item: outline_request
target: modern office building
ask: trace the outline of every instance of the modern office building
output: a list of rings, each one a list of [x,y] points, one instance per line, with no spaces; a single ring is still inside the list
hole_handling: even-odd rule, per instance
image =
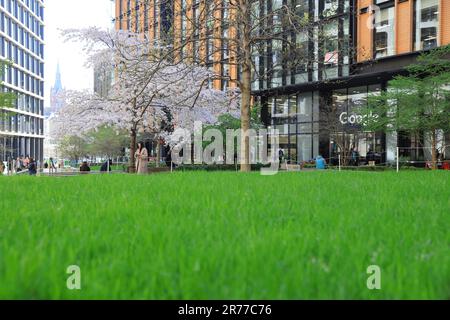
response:
[[[262,104],[265,125],[279,129],[281,147],[292,162],[308,161],[320,154],[334,162],[343,148],[356,150],[363,159],[370,153],[380,163],[394,161],[397,147],[402,147],[402,155],[412,160],[424,160],[429,158],[431,149],[423,135],[413,137],[404,133],[388,134],[377,132],[364,132],[355,120],[355,109],[366,104],[369,94],[386,90],[389,81],[395,76],[404,72],[405,67],[415,62],[420,53],[439,46],[450,44],[450,1],[446,0],[254,0],[252,9],[259,14],[267,16],[263,31],[271,30],[273,34],[253,57],[255,67],[252,88],[254,99]],[[116,0],[116,28],[131,30],[142,33],[156,41],[170,29],[173,44],[182,43],[193,22],[202,27],[190,37],[198,37],[200,43],[186,46],[183,50],[198,52],[200,62],[213,69],[219,78],[211,84],[216,88],[224,89],[235,86],[235,80],[239,78],[239,66],[232,63],[234,58],[223,35],[229,35],[230,31],[226,21],[230,16],[226,0],[176,0],[124,1]],[[309,27],[302,30],[293,30],[291,25],[282,24],[283,18],[279,13],[283,6],[287,6],[299,17],[306,17]],[[204,14],[209,3],[222,3],[220,13],[214,12],[214,19],[209,20]],[[307,58],[296,61],[285,44],[289,41],[296,44],[296,54]],[[443,132],[447,137],[445,142],[450,145],[450,134]],[[447,147],[445,156],[450,158],[450,151]]]
[[[321,43],[316,39],[308,39],[307,51],[315,55],[313,62],[303,68],[291,69],[282,68],[264,83],[258,83],[253,93],[267,106],[264,117],[269,125],[279,129],[281,136],[281,146],[292,161],[306,161],[320,154],[336,162],[340,150],[339,146],[345,144],[347,149],[354,148],[363,159],[369,151],[376,153],[378,163],[395,161],[397,146],[401,148],[402,155],[410,160],[422,160],[430,158],[431,148],[423,136],[413,137],[408,134],[386,134],[378,132],[363,132],[354,119],[354,110],[366,104],[369,94],[386,89],[389,80],[404,71],[405,66],[415,62],[419,53],[443,45],[450,44],[450,1],[434,0],[329,0],[325,1],[297,0],[296,9],[307,12],[312,22],[318,24],[326,38],[327,43]],[[330,117],[330,109],[339,111]],[[446,141],[450,144],[450,134],[446,133],[447,137]],[[446,157],[450,158],[450,150],[446,149]]]
[[[42,162],[43,158],[44,121],[44,0],[0,0],[0,59],[11,61],[11,66],[6,69],[2,79],[1,90],[14,93],[17,97],[16,107],[10,110],[0,109],[6,117],[2,117],[0,128],[0,143],[2,151],[0,159],[6,161],[10,158],[30,156]]]

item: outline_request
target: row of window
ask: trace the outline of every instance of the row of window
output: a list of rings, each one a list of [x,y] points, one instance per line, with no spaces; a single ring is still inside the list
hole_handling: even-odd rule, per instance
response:
[[[439,0],[415,0],[414,25],[414,50],[428,50],[439,46]],[[396,53],[396,29],[395,0],[378,2],[385,4],[375,14],[374,58],[378,58],[395,55]]]
[[[44,54],[43,33],[41,38],[36,37],[33,33],[31,33],[26,29],[21,26],[8,17],[6,15],[3,11],[0,14],[0,31],[4,33],[8,36],[16,41],[21,45],[26,48],[37,56],[44,60]],[[42,28],[43,31],[43,25]]]
[[[29,9],[18,3],[19,1],[16,0],[12,1],[14,4],[11,8],[3,6],[4,10],[20,22],[19,24],[24,28],[21,28],[27,30],[30,32],[36,37],[42,40],[44,39],[44,26],[43,22],[38,19],[32,14],[30,13]],[[14,20],[5,14],[2,18],[2,25],[3,31],[7,30],[11,32],[10,36],[14,29],[14,26],[10,26],[11,23],[15,23]]]
[[[0,56],[8,60],[25,69],[31,73],[39,77],[44,78],[44,63],[36,58],[32,55],[28,53],[20,47],[10,42],[5,38],[0,36]]]
[[[4,88],[5,92],[11,92],[17,96],[16,104],[15,105],[17,110],[31,113],[42,116],[44,115],[44,101],[42,98],[38,98],[25,94],[20,93],[14,90],[12,90]]]
[[[43,149],[44,139],[42,138],[14,137],[16,136],[6,137],[0,137],[0,145],[4,146],[3,151],[0,155],[0,161],[6,161],[18,158],[19,157],[24,157],[29,156],[33,158],[38,161],[43,161]]]
[[[23,90],[27,92],[35,94],[35,95],[43,97],[44,95],[44,81],[40,80],[33,76],[32,76],[25,72],[15,67],[8,67],[4,73],[0,78],[0,81],[4,81],[7,84],[14,86]]]
[[[272,17],[264,19],[265,23],[256,28],[254,33],[271,31],[278,37],[261,44],[252,52],[255,68],[252,90],[261,90],[314,81],[320,81],[349,75],[352,56],[356,55],[355,47],[351,42],[352,29],[350,6],[350,0],[257,0],[252,3],[252,14],[256,20],[262,17]],[[230,68],[229,64],[228,31],[227,17],[228,13],[227,0],[220,6],[222,21],[220,28],[222,43],[220,44],[221,60],[216,62],[214,58],[216,50],[214,43],[214,19],[201,20],[199,1],[195,1],[188,7],[187,0],[180,0],[181,14],[177,17],[181,28],[179,36],[182,43],[186,39],[188,15],[193,18],[194,30],[193,39],[199,39],[200,23],[204,24],[205,34],[211,36],[203,43],[206,54],[205,64],[221,63],[220,74],[222,78],[222,88],[226,88],[229,83]],[[414,0],[414,50],[426,50],[439,46],[439,0]],[[374,58],[380,58],[396,54],[395,27],[395,0],[374,0],[375,4],[379,5],[375,11],[374,22]],[[283,5],[288,5],[293,9],[298,17],[307,17],[311,25],[301,31],[292,29],[292,25],[286,26],[283,22]],[[140,6],[144,5],[146,14],[150,4],[153,10],[153,21],[149,23],[154,27],[154,40],[158,39],[158,25],[162,9],[155,0],[142,2]],[[128,29],[132,29],[132,20],[136,18],[134,31],[141,32],[138,12],[133,16],[130,1],[127,1],[127,17]],[[192,50],[194,54],[193,58],[199,60],[200,43],[194,41],[191,47],[184,46],[182,54],[193,56],[185,50]],[[210,6],[216,4],[212,2],[205,2]],[[206,12],[213,14],[207,7]],[[145,16],[145,23],[149,19]]]
[[[27,115],[17,114],[12,116],[2,117],[0,121],[0,131],[7,132],[19,133],[28,134],[43,135],[44,123],[43,119],[38,118]]]
[[[9,11],[13,13],[16,18],[24,16],[24,11],[30,11],[33,13],[43,21],[44,19],[44,9],[43,0],[0,0],[0,5]]]

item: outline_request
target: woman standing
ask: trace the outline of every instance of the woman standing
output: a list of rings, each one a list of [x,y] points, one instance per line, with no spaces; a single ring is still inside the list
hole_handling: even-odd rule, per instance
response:
[[[135,154],[136,164],[136,170],[138,174],[147,174],[148,172],[148,152],[143,143],[144,142],[140,142],[139,141],[137,150]]]

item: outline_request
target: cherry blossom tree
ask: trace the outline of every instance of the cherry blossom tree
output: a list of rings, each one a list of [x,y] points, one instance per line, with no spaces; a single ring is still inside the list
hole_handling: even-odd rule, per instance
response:
[[[208,88],[207,84],[215,76],[208,68],[176,61],[171,56],[172,48],[149,42],[141,35],[125,31],[112,31],[95,28],[71,30],[63,31],[67,41],[74,41],[84,43],[83,49],[87,56],[86,66],[101,68],[112,64],[115,75],[111,90],[106,98],[90,92],[67,92],[67,106],[57,114],[53,135],[59,137],[69,134],[78,135],[101,126],[108,125],[127,130],[130,136],[130,169],[134,171],[136,140],[138,134],[147,132],[165,134],[161,129],[161,123],[167,120],[167,110],[171,114],[177,127],[189,128],[195,120],[211,123],[216,121],[218,115],[229,112],[238,107],[236,95]]]

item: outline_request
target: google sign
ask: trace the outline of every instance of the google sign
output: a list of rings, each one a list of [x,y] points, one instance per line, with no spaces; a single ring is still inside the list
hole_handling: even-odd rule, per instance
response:
[[[374,120],[378,119],[380,117],[376,114],[371,113],[368,115],[364,115],[350,114],[347,112],[342,112],[339,117],[339,121],[344,125],[349,124],[353,125],[358,124],[366,124],[366,120],[367,118],[371,118]]]

